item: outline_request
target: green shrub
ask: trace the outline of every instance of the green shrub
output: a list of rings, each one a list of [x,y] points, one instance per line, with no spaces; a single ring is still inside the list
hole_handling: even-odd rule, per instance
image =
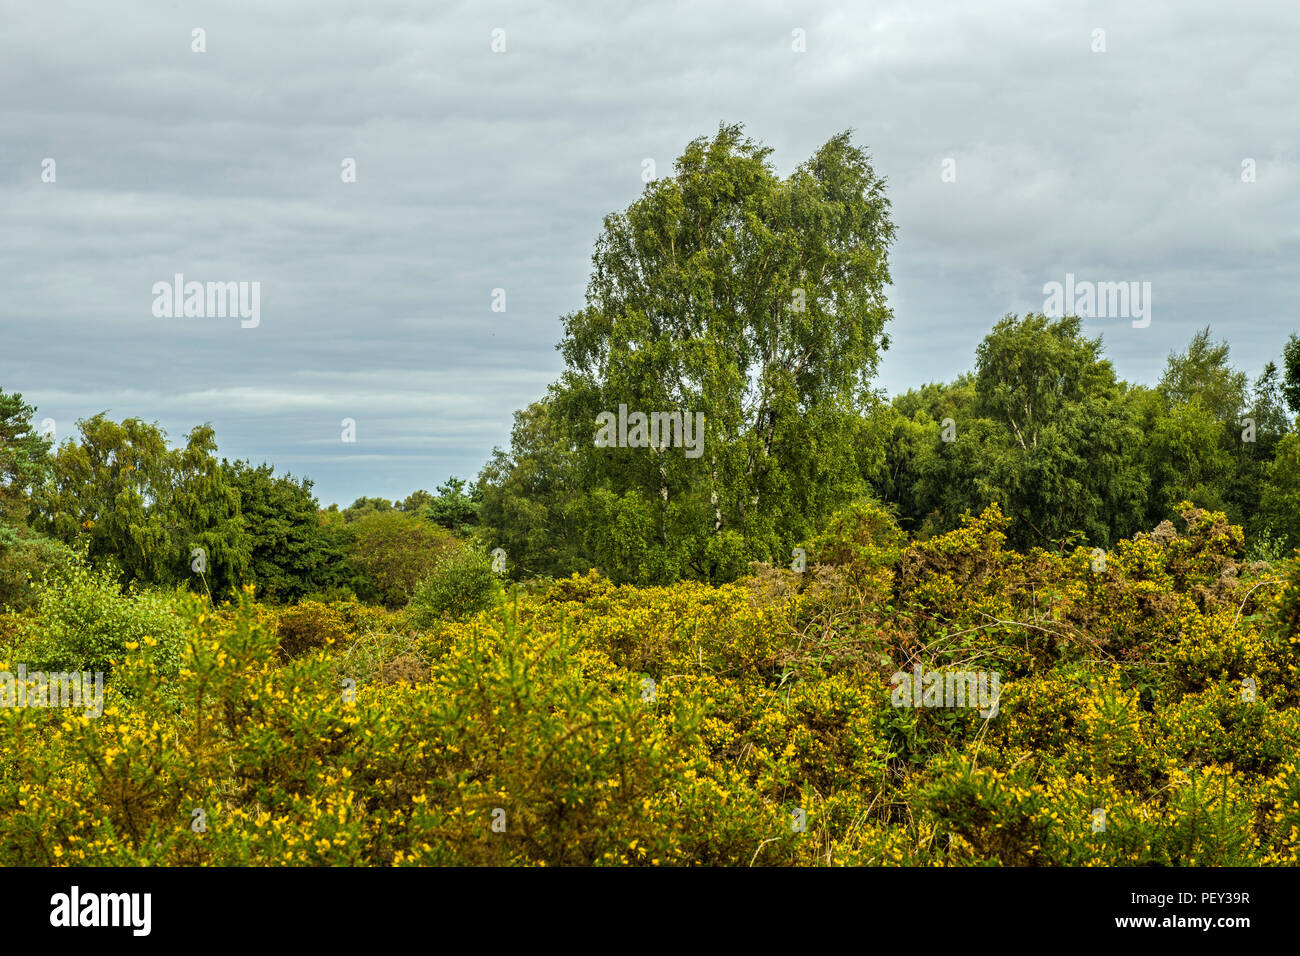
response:
[[[409,605],[412,619],[418,626],[428,626],[446,617],[460,619],[491,606],[499,586],[487,557],[478,551],[465,549],[443,554],[435,562],[431,572],[418,583]]]
[[[31,605],[35,599],[36,585],[42,576],[69,567],[75,559],[75,553],[63,543],[24,529],[13,529],[0,526],[0,607],[8,606],[21,609]]]
[[[34,607],[35,612],[24,651],[29,669],[49,671],[100,671],[110,674],[113,663],[138,644],[148,646],[160,677],[175,676],[187,644],[189,614],[180,595],[155,589],[124,594],[112,569],[92,567],[76,559],[37,586]]]

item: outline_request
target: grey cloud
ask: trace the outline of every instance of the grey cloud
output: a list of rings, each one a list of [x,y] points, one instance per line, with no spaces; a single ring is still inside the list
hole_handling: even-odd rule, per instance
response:
[[[1151,280],[1155,302],[1151,328],[1095,319],[1121,376],[1147,382],[1201,324],[1232,340],[1236,360],[1254,374],[1293,330],[1300,214],[1295,62],[1300,10],[1287,2],[1046,5],[1028,2],[831,4],[402,3],[139,3],[112,8],[85,0],[58,5],[8,4],[0,37],[0,303],[0,387],[21,392],[61,425],[103,409],[162,422],[174,439],[210,420],[226,456],[260,459],[314,478],[324,502],[431,488],[451,473],[469,477],[508,435],[512,411],[539,396],[559,371],[560,316],[580,307],[600,218],[637,198],[643,157],[665,175],[686,141],[737,120],[774,149],[773,162],[785,174],[835,132],[852,126],[888,183],[900,237],[893,256],[893,341],[879,380],[891,392],[968,369],[978,340],[1004,312],[1041,308],[1043,283],[1064,277]],[[260,280],[263,323],[245,331],[237,321],[153,318],[150,287],[179,271],[191,280]],[[359,419],[357,446],[336,441],[342,416]],[[208,53],[190,53],[191,28],[206,28]],[[57,159],[58,184],[40,183],[40,161]],[[506,28],[508,53],[490,53],[490,30]],[[342,158],[358,160],[358,183],[340,183]],[[492,288],[507,289],[508,312],[489,311]],[[1258,182],[1240,183],[1240,161],[1257,160]],[[1091,53],[1091,30],[1106,29],[1107,53]],[[808,53],[790,51],[794,28],[806,30]],[[957,182],[939,179],[946,156],[957,160]]]

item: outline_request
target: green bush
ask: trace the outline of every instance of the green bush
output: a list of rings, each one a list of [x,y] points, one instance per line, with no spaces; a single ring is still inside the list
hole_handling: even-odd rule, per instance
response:
[[[488,558],[478,551],[465,549],[443,554],[435,562],[431,572],[417,584],[408,608],[416,626],[428,626],[446,617],[458,620],[492,605],[498,586]]]
[[[43,575],[68,567],[74,561],[75,553],[63,543],[25,529],[16,529],[0,526],[0,607],[8,606],[20,609],[30,606],[35,597],[35,585]]]
[[[167,678],[176,674],[187,645],[188,615],[182,596],[156,589],[125,594],[118,585],[116,572],[109,568],[94,568],[76,559],[37,586],[33,618],[24,652],[30,669],[49,671],[99,671],[111,673],[113,662],[140,644],[149,648],[159,675]]]

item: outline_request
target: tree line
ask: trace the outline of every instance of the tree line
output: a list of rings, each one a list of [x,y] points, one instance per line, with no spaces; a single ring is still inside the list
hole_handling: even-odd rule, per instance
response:
[[[193,428],[182,444],[172,447],[159,426],[133,418],[116,422],[101,414],[78,423],[78,435],[56,448],[33,427],[34,410],[19,394],[0,393],[0,604],[20,604],[29,586],[45,570],[65,564],[76,555],[117,570],[121,584],[169,588],[184,585],[222,598],[238,587],[253,583],[261,599],[287,604],[309,597],[325,600],[352,599],[396,608],[406,605],[418,582],[443,560],[464,550],[477,518],[477,491],[455,476],[437,487],[436,495],[420,489],[399,502],[364,496],[345,508],[319,506],[310,479],[276,473],[272,465],[219,459],[213,429],[206,425]]]
[[[1199,330],[1153,386],[1123,382],[1076,316],[1006,315],[979,344],[971,371],[948,383],[929,383],[890,398],[871,386],[881,355],[889,347],[888,258],[895,234],[883,180],[847,132],[835,136],[786,178],[774,172],[767,148],[728,124],[688,145],[671,175],[648,184],[639,200],[603,221],[584,307],[562,319],[564,372],[541,399],[516,413],[508,449],[495,449],[473,484],[457,478],[398,502],[362,497],[345,509],[320,507],[310,480],[219,457],[213,429],[199,425],[174,448],[156,424],[98,415],[78,423],[78,436],[55,448],[33,428],[33,407],[0,390],[0,602],[17,602],[27,581],[71,548],[117,568],[124,583],[206,588],[217,594],[251,582],[268,601],[348,597],[392,607],[403,606],[429,568],[450,553],[503,548],[513,577],[562,576],[595,568],[619,582],[728,581],[758,562],[783,563],[842,506],[865,497],[884,503],[904,530],[921,537],[939,534],[996,501],[1010,520],[1009,539],[1015,547],[1060,550],[1084,543],[1103,548],[1174,516],[1181,501],[1223,513],[1245,528],[1256,556],[1275,559],[1300,544],[1300,442],[1291,418],[1300,408],[1300,340],[1293,334],[1254,379],[1231,364],[1228,343]],[[599,426],[627,410],[704,423],[690,454],[674,443],[595,442]]]
[[[930,383],[889,399],[870,386],[892,317],[883,297],[894,230],[882,181],[846,133],[835,137],[784,180],[769,167],[767,150],[725,125],[714,138],[690,143],[670,178],[654,181],[625,212],[607,217],[595,252],[585,308],[565,318],[561,349],[567,369],[543,398],[516,414],[509,450],[497,449],[480,476],[483,529],[529,573],[560,575],[597,567],[616,580],[647,584],[687,577],[715,582],[733,579],[753,561],[782,563],[844,503],[868,495],[888,505],[905,531],[925,537],[954,528],[962,514],[997,502],[1013,521],[1009,533],[1015,546],[1060,549],[1085,541],[1101,548],[1173,517],[1184,499],[1245,525],[1257,552],[1275,555],[1300,544],[1299,438],[1291,433],[1291,416],[1300,406],[1300,343],[1294,335],[1253,381],[1231,364],[1228,345],[1201,329],[1153,387],[1118,380],[1098,338],[1084,336],[1079,317],[1005,316],[980,343],[972,370],[949,383]],[[668,448],[599,447],[592,439],[598,415],[622,407],[704,413],[705,442],[698,458]]]

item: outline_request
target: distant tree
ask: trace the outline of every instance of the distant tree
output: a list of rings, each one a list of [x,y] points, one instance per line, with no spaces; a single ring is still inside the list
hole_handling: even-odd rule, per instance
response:
[[[1269,361],[1255,382],[1250,394],[1249,404],[1239,425],[1236,468],[1225,495],[1231,511],[1246,526],[1248,534],[1253,537],[1265,530],[1260,519],[1260,504],[1270,465],[1275,459],[1279,442],[1291,427],[1281,392],[1280,371],[1275,363]]]
[[[341,512],[344,521],[348,523],[354,522],[373,514],[380,514],[398,510],[390,500],[376,497],[360,497]]]
[[[690,142],[670,175],[653,181],[626,211],[607,216],[594,255],[585,308],[565,317],[561,351],[567,368],[543,406],[554,430],[545,443],[562,451],[571,488],[556,509],[543,500],[516,509],[551,522],[576,522],[556,558],[577,542],[581,558],[618,580],[650,582],[685,576],[714,581],[734,576],[749,558],[781,558],[829,512],[865,491],[855,442],[861,435],[860,415],[869,406],[868,384],[886,345],[888,253],[894,234],[883,182],[847,132],[833,137],[784,180],[769,163],[770,150],[745,137],[741,127],[723,125],[714,137]],[[689,458],[679,430],[675,444],[596,446],[597,424],[619,411],[674,413],[703,423]],[[484,486],[483,522],[501,537],[506,529],[491,524],[511,505]],[[483,477],[501,489],[512,484],[506,460],[496,459]],[[509,460],[527,469],[529,453],[514,448]],[[526,473],[514,484],[522,490],[537,479]],[[531,561],[546,551],[528,547]]]
[[[421,508],[419,513],[440,526],[457,533],[461,533],[478,522],[478,517],[482,499],[482,492],[477,484],[465,491],[467,484],[465,480],[452,476],[444,483],[437,486],[438,496],[432,498]]]
[[[1281,390],[1288,409],[1293,413],[1300,413],[1300,340],[1294,332],[1289,338],[1283,349],[1283,372]]]
[[[975,399],[975,379],[971,372],[961,374],[952,384],[929,383],[895,396],[890,404],[905,417],[911,420],[920,413],[927,420],[938,422],[947,417],[962,417],[973,406]]]
[[[1157,387],[1170,408],[1196,400],[1212,416],[1217,418],[1229,427],[1235,428],[1248,401],[1247,375],[1231,366],[1229,359],[1230,347],[1226,341],[1214,342],[1210,341],[1210,328],[1206,327],[1195,333],[1186,350],[1168,357],[1165,371]]]
[[[394,506],[397,510],[412,514],[418,514],[435,500],[433,495],[426,490],[420,489],[410,494],[402,501]]]
[[[1142,436],[1135,397],[1116,379],[1110,363],[1102,358],[1101,341],[1084,337],[1077,316],[1051,320],[1040,314],[1004,317],[979,345],[970,397],[959,403],[935,393],[900,403],[914,409],[929,438],[918,448],[916,496],[918,509],[929,515],[923,529],[933,533],[955,527],[963,511],[978,513],[995,501],[1009,518],[1008,539],[1020,547],[1062,545],[1080,536],[1103,547],[1117,535],[1130,533],[1142,523],[1148,492],[1142,457]],[[930,412],[952,418],[946,428],[929,417]]]
[[[1186,499],[1207,510],[1225,510],[1227,493],[1235,471],[1235,456],[1225,441],[1225,422],[1197,399],[1180,403],[1148,420],[1147,428],[1148,469],[1153,481],[1152,507],[1147,522],[1151,524],[1178,515],[1178,503]]]
[[[184,583],[201,590],[205,582],[214,594],[224,594],[248,578],[251,542],[239,512],[239,493],[231,484],[214,454],[217,448],[213,431],[208,425],[192,428],[184,446],[169,449],[165,435],[158,427],[133,418],[114,423],[102,413],[79,423],[80,441],[66,441],[53,457],[51,478],[43,492],[43,519],[45,530],[68,544],[83,540],[90,558],[113,560],[126,580],[161,585]],[[193,570],[198,560],[195,549],[202,549],[202,574]]]
[[[1044,315],[1029,315],[1021,319],[1010,315],[999,322],[978,346],[976,354],[976,413],[990,418],[1011,430],[1016,445],[1024,451],[1038,446],[1040,436],[1057,424],[1066,406],[1082,404],[1094,396],[1114,393],[1115,379],[1110,363],[1102,359],[1101,338],[1089,339],[1082,335],[1080,319],[1072,316],[1049,321]]]
[[[50,468],[50,443],[32,427],[35,409],[23,401],[20,394],[9,394],[0,389],[0,606],[25,606],[31,598],[27,586],[45,570],[68,562],[72,555],[66,547],[32,530],[29,525],[33,504],[33,494],[44,484]]]
[[[0,526],[15,527],[28,524],[32,504],[32,492],[41,486],[50,468],[50,441],[41,436],[31,425],[35,409],[23,401],[21,394],[0,392]]]
[[[949,468],[942,468],[931,456],[940,440],[945,420],[963,423],[962,432],[976,420],[973,410],[975,398],[973,374],[964,373],[951,384],[929,383],[896,396],[887,404],[877,404],[867,418],[867,442],[881,450],[881,460],[873,467],[863,469],[876,496],[896,513],[900,526],[910,531],[955,526],[963,510],[973,506],[974,493],[972,485],[966,494],[951,487],[942,488],[937,484],[949,479],[963,481]],[[939,470],[948,472],[947,479],[938,477]],[[922,474],[923,463],[928,468],[929,476]]]
[[[322,586],[321,572],[325,557],[317,502],[311,491],[312,483],[309,479],[294,480],[291,475],[277,476],[269,463],[254,467],[248,461],[222,461],[227,483],[238,492],[241,512],[250,541],[249,569],[259,597],[275,602],[291,602],[318,590]]]
[[[1259,434],[1264,436],[1263,443],[1270,450],[1290,428],[1291,424],[1284,398],[1280,371],[1277,365],[1270,361],[1265,366],[1260,376],[1256,379],[1251,393],[1252,402],[1249,414],[1256,425]]]
[[[881,403],[870,415],[867,421],[870,436],[867,440],[882,453],[882,460],[874,467],[866,467],[863,471],[875,496],[893,510],[900,527],[915,532],[925,519],[925,508],[916,495],[921,477],[917,468],[926,448],[936,439],[938,425],[923,412],[915,412],[913,417],[906,417],[896,405]]]
[[[489,548],[501,547],[508,553],[507,572],[518,577],[550,573],[560,577],[587,570],[592,562],[584,556],[576,474],[579,460],[563,425],[553,411],[554,399],[549,396],[515,412],[509,453],[497,448],[481,471],[475,489],[482,502],[479,513]]]
[[[352,588],[360,599],[392,608],[400,608],[407,604],[417,582],[430,573],[439,555],[454,544],[455,539],[447,532],[416,516],[391,510],[386,512],[367,514],[348,525],[348,562],[353,571]]]
[[[317,545],[319,560],[314,579],[317,587],[305,597],[321,600],[357,600],[357,595],[353,586],[359,573],[352,565],[349,559],[354,543],[355,524],[348,524],[336,503],[317,511],[318,526]]]
[[[1185,499],[1210,510],[1224,510],[1233,522],[1246,524],[1258,500],[1257,483],[1248,476],[1254,469],[1252,449],[1243,447],[1242,431],[1250,398],[1247,375],[1232,366],[1227,341],[1212,342],[1208,326],[1196,332],[1183,353],[1171,353],[1157,388],[1165,407],[1148,422],[1150,468],[1156,490],[1148,520],[1157,521],[1174,516],[1178,502]]]
[[[1273,461],[1268,464],[1262,486],[1256,534],[1267,533],[1280,540],[1286,550],[1300,548],[1300,432],[1291,431],[1278,442]]]

